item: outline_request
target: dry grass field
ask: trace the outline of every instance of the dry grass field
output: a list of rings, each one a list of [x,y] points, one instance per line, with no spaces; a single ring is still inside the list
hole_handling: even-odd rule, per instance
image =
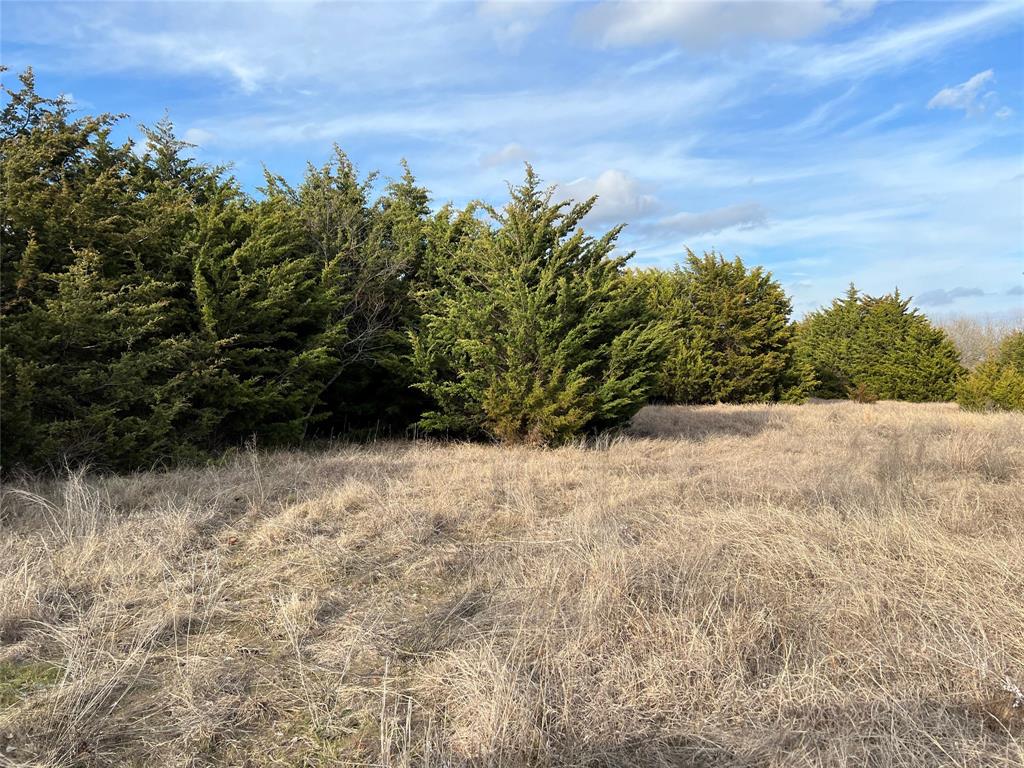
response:
[[[1024,416],[962,413],[950,405],[814,403],[802,406],[647,408],[623,436],[558,450],[419,442],[337,445],[318,452],[242,452],[216,467],[118,477],[6,483],[0,515],[0,764],[59,766],[619,766],[1019,766],[1024,764],[1024,700],[1010,691],[1024,682]]]

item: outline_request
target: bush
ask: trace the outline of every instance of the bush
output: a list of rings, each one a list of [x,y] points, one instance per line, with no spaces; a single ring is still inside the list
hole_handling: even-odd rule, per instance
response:
[[[1024,331],[1017,331],[1007,336],[993,355],[960,381],[957,386],[956,397],[961,407],[968,410],[1005,410],[1024,411]]]
[[[898,292],[880,297],[861,295],[852,284],[845,297],[834,301],[831,306],[811,313],[798,326],[797,347],[799,360],[811,368],[818,382],[813,392],[815,396],[827,398],[846,398],[852,392],[869,392],[878,399],[920,402],[952,400],[957,380],[964,374],[956,348],[943,331],[932,326],[925,316],[910,308],[910,300],[901,298]]]
[[[851,386],[848,390],[848,395],[849,399],[855,402],[865,404],[873,404],[878,401],[878,397],[870,387],[866,383],[861,383],[855,386]]]
[[[670,322],[674,338],[666,360],[659,370],[655,397],[670,403],[689,403],[798,401],[806,397],[814,382],[809,368],[795,361],[794,328],[790,321],[791,303],[779,283],[759,267],[748,269],[739,258],[730,261],[713,252],[699,257],[688,251],[686,266],[671,272],[648,270],[631,273],[631,282],[642,295],[652,317]]]
[[[454,219],[444,216],[436,222],[435,237],[447,241],[446,259],[436,261],[437,286],[421,294],[422,326],[413,336],[414,362],[419,378],[417,384],[436,405],[419,422],[426,430],[488,435],[505,441],[550,444],[625,422],[647,401],[656,369],[668,341],[665,326],[644,320],[642,309],[623,278],[623,268],[630,256],[612,256],[619,227],[596,239],[582,231],[580,223],[595,201],[552,203],[552,191],[544,191],[529,165],[523,185],[510,189],[511,199],[503,210],[476,205]],[[480,210],[486,212],[495,226],[489,226],[473,217]]]

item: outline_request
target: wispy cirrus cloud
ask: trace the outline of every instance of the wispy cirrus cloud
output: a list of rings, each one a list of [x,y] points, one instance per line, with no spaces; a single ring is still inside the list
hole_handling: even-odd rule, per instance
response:
[[[601,195],[587,226],[598,228],[626,221],[622,247],[637,250],[637,263],[673,264],[687,246],[739,254],[776,272],[802,308],[825,302],[851,279],[870,291],[958,286],[969,258],[973,285],[986,293],[953,298],[959,311],[1021,301],[1002,287],[1019,278],[1024,239],[1019,213],[1024,204],[1024,162],[1020,155],[1024,75],[1018,64],[1024,9],[1012,4],[852,4],[828,0],[794,3],[296,3],[27,3],[6,1],[2,34],[5,61],[16,68],[35,63],[44,91],[72,90],[87,110],[131,111],[131,124],[158,119],[166,107],[204,161],[234,164],[234,171],[250,190],[261,184],[263,163],[292,179],[302,173],[308,159],[320,163],[337,141],[361,167],[395,174],[404,156],[438,201],[483,198],[499,203],[527,160],[562,193],[578,198]],[[948,109],[966,113],[982,104],[993,120],[950,120]],[[987,98],[995,78],[971,85],[972,74],[997,76],[1001,101]]]
[[[766,61],[767,66],[784,70],[812,81],[824,81],[845,78],[861,79],[880,71],[901,68],[930,55],[953,43],[962,43],[972,37],[988,33],[1001,26],[1021,26],[1022,16],[1019,6],[1009,2],[993,2],[978,5],[967,11],[947,13],[915,23],[887,29],[840,44],[819,44],[781,48]]]
[[[693,49],[704,50],[750,41],[792,40],[807,37],[834,25],[848,22],[869,14],[874,5],[872,1],[854,2],[831,0],[805,0],[801,2],[785,2],[781,0],[738,0],[731,2],[650,0],[645,2],[611,0],[589,8],[580,14],[577,25],[583,34],[603,46],[630,46],[674,42]]]
[[[34,62],[39,68],[89,68],[98,72],[150,72],[211,76],[251,94],[264,89],[315,86],[329,80],[332,90],[348,91],[399,84],[403,87],[451,82],[474,82],[487,77],[483,70],[461,66],[466,53],[482,54],[495,48],[495,40],[487,32],[503,22],[489,14],[461,14],[456,7],[430,3],[372,3],[238,2],[52,3],[5,2],[5,20],[15,36],[24,28],[25,41],[37,45],[60,43],[47,60]]]

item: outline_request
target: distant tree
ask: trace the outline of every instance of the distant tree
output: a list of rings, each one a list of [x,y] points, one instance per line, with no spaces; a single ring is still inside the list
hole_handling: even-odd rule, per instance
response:
[[[552,191],[543,191],[534,170],[528,166],[524,184],[510,189],[511,199],[502,211],[481,204],[454,218],[450,210],[432,224],[430,240],[448,258],[431,259],[437,283],[422,292],[420,329],[413,335],[414,362],[419,376],[417,384],[436,404],[420,422],[428,430],[487,435],[512,442],[559,443],[580,434],[620,424],[632,416],[647,400],[667,338],[664,326],[643,320],[640,305],[623,280],[623,269],[631,255],[612,255],[619,227],[596,239],[586,234],[579,225],[596,200],[580,203],[552,202]],[[493,227],[473,217],[477,210],[489,215]]]
[[[964,408],[970,410],[1003,410],[1024,411],[1024,331],[1017,331],[1006,336],[995,352],[986,360],[959,381],[956,392],[957,402]]]
[[[730,261],[713,252],[699,257],[688,251],[686,266],[670,272],[651,270],[632,273],[631,282],[644,297],[650,314],[671,324],[675,339],[657,377],[656,396],[669,402],[687,403],[796,401],[804,398],[813,381],[809,369],[794,360],[794,328],[790,321],[791,303],[779,283],[759,267],[748,269],[739,258]]]
[[[880,297],[861,295],[852,284],[845,296],[834,301],[831,306],[811,313],[800,323],[797,341],[799,360],[812,368],[818,382],[814,395],[827,398],[844,398],[857,391],[859,398],[908,400],[917,402],[951,400],[956,383],[964,371],[956,348],[943,331],[932,326],[926,317],[910,307],[910,301],[901,297],[898,292]]]
[[[992,356],[1006,337],[1024,327],[1024,310],[998,314],[945,316],[933,321],[944,330],[959,350],[962,364],[968,369],[972,369]]]

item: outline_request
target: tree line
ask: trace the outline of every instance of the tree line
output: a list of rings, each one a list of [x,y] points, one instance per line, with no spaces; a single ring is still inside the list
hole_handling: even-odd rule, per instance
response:
[[[694,255],[674,270],[634,269],[616,246],[621,227],[593,236],[582,225],[595,200],[557,201],[530,167],[501,209],[482,203],[432,208],[430,196],[404,164],[402,178],[380,183],[375,175],[362,176],[339,148],[323,166],[310,165],[298,186],[268,171],[258,195],[247,194],[225,169],[197,163],[166,119],[119,145],[110,139],[119,115],[76,116],[66,101],[39,96],[29,69],[16,89],[5,89],[0,131],[3,198],[0,213],[0,408],[3,468],[44,467],[70,461],[118,470],[197,459],[253,437],[265,444],[285,444],[322,436],[381,429],[551,445],[622,424],[646,403],[797,402],[809,396],[949,400],[966,378],[953,343],[898,294],[869,298],[852,289],[845,297],[795,323],[789,298],[769,272],[714,253]],[[974,395],[976,408],[1024,401],[1024,361],[1011,357],[992,374],[1010,399]]]

